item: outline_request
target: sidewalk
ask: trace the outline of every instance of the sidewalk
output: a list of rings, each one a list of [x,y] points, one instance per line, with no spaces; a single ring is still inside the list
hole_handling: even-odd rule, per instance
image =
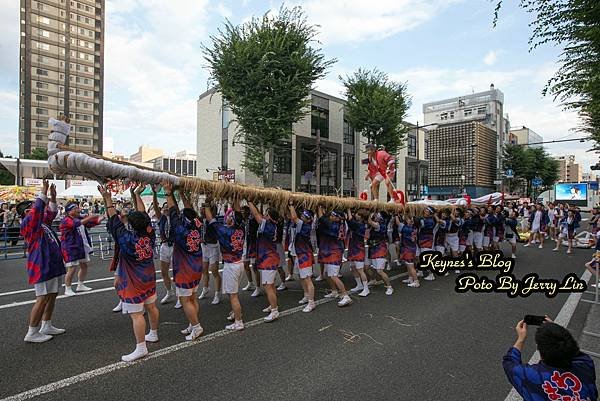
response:
[[[600,384],[600,305],[592,304],[589,311],[582,333],[579,339],[579,346],[582,351],[588,353],[593,359],[596,365],[596,382]],[[586,294],[588,300],[591,294]]]

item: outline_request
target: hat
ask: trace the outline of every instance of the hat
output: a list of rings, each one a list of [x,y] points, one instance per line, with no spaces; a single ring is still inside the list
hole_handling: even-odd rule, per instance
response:
[[[436,212],[435,208],[431,206],[427,206],[426,210],[433,214]]]
[[[33,203],[33,201],[31,200],[26,200],[21,202],[16,205],[17,214],[22,217],[23,217],[27,209],[31,208],[31,206]]]
[[[334,210],[330,212],[330,215],[338,218],[342,219],[343,214],[339,211]]]
[[[307,219],[312,219],[313,217],[313,213],[309,210],[304,210],[302,213],[302,217],[306,218]]]
[[[371,143],[367,143],[365,146],[365,149],[376,149],[376,146],[375,145]]]
[[[67,214],[68,213],[80,205],[76,202],[70,202],[65,206],[65,210]]]

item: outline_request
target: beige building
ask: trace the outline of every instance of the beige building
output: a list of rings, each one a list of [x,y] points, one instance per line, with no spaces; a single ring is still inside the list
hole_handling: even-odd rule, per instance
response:
[[[583,181],[583,169],[581,165],[577,163],[576,164],[575,155],[567,155],[563,156],[559,156],[555,158],[559,164],[559,182],[579,182]]]
[[[534,147],[542,148],[543,137],[528,127],[523,126],[521,127],[511,127],[509,134],[509,143],[514,145],[516,144],[521,145],[534,144],[530,146],[536,148]]]
[[[104,29],[105,0],[20,0],[20,108],[19,131],[19,153],[21,157],[36,148],[46,148],[49,131],[47,118],[65,114],[69,116],[73,125],[68,144],[77,149],[102,154],[103,143]]]
[[[143,145],[139,147],[137,152],[131,155],[129,159],[131,162],[142,163],[150,162],[150,161],[162,156],[165,152],[161,149],[157,148],[152,148],[146,145]]]
[[[321,138],[321,194],[356,196],[370,185],[365,181],[366,167],[360,163],[366,156],[364,149],[367,140],[352,129],[344,118],[345,100],[314,90],[311,93],[311,107],[304,118],[294,125],[291,141],[282,144],[282,148],[275,153],[274,168],[274,185],[288,190],[315,193],[317,182],[314,176],[316,163],[315,146],[317,129]],[[242,166],[244,158],[244,145],[236,142],[233,135],[239,130],[235,118],[223,102],[221,94],[214,88],[199,96],[197,103],[197,176],[208,180],[227,171],[235,174],[235,182],[246,184],[262,185],[260,179]],[[415,163],[406,161],[416,159],[415,141],[409,140],[410,144],[397,155],[397,188],[406,191],[406,186],[410,178],[406,167],[414,169]],[[421,130],[419,153],[424,157],[424,136]],[[383,188],[379,191],[383,199],[386,192]],[[427,166],[423,160],[421,169]]]

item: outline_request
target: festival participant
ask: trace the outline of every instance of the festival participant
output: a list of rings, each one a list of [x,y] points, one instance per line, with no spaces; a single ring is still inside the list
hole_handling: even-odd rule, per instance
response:
[[[280,263],[277,269],[278,273],[280,277],[280,285],[275,289],[278,291],[283,291],[287,290],[286,279],[286,275],[285,268],[287,264],[285,254],[286,253],[284,245],[285,239],[285,225],[286,225],[284,217],[280,215],[280,217],[276,223],[277,231],[276,236],[278,240],[277,243],[277,250],[279,257]]]
[[[535,211],[530,214],[529,221],[531,229],[531,234],[528,243],[523,246],[527,247],[530,246],[536,238],[540,242],[539,248],[542,249],[543,247],[545,237],[544,235],[548,222],[548,216],[544,209],[542,205],[538,203],[535,207]]]
[[[562,240],[565,239],[568,241],[568,245],[567,254],[572,254],[573,241],[575,238],[575,231],[578,226],[577,220],[575,214],[574,210],[568,210],[567,214],[561,219],[559,223],[560,233],[556,242],[556,246],[552,251],[559,251]]]
[[[120,254],[119,244],[115,242],[113,246],[113,255],[109,267],[109,271],[113,272],[114,278],[114,286],[116,289],[116,281],[118,277],[118,266]],[[126,228],[129,226],[127,219],[127,214],[122,213],[121,211],[117,210],[117,215],[118,217]],[[119,297],[118,304],[111,310],[116,313],[122,312],[122,302]],[[107,219],[106,225],[106,229],[109,234],[112,230],[112,219]],[[105,207],[105,212],[108,218],[107,212]],[[118,298],[118,292],[117,295]]]
[[[409,278],[402,281],[409,287],[417,288],[420,287],[417,270],[415,268],[415,263],[417,248],[417,227],[414,223],[414,219],[410,216],[406,215],[402,220],[396,215],[396,221],[399,232],[401,236],[401,250],[400,259],[406,264],[409,276]]]
[[[387,273],[384,271],[387,260],[386,258],[388,250],[387,237],[388,214],[382,211],[383,212],[376,212],[370,215],[367,222],[369,226],[370,230],[368,242],[369,246],[369,258],[373,268],[376,272],[383,280],[386,288],[385,295],[392,295],[394,291]]]
[[[455,209],[451,210],[449,218],[447,221],[446,234],[446,245],[450,250],[451,256],[455,258],[459,256],[460,241],[459,240],[459,232],[463,224],[463,211],[460,207]],[[455,274],[460,274],[460,270],[455,270]]]
[[[418,245],[417,256],[424,252],[433,251],[435,229],[437,224],[434,217],[436,210],[431,206],[427,206],[423,212],[423,217],[419,219],[417,224],[418,228]],[[428,270],[428,274],[423,280],[431,281],[436,280],[432,270]]]
[[[177,298],[175,309],[181,308],[181,304],[175,293],[175,288],[173,288],[172,281],[169,272],[172,263],[173,243],[173,234],[171,228],[168,203],[164,202],[161,209],[158,204],[158,199],[157,195],[158,187],[152,184],[153,200],[153,207],[156,219],[158,220],[158,224],[160,241],[159,255],[161,274],[166,292],[166,295],[161,299],[160,304],[168,304],[172,299]]]
[[[366,149],[368,156],[368,165],[369,165],[367,178],[371,180],[371,200],[379,200],[379,190],[381,182],[385,181],[386,186],[391,199],[394,199],[394,189],[391,180],[395,175],[395,161],[393,157],[384,150],[378,150],[374,144],[367,144]]]
[[[592,277],[596,276],[599,274],[600,264],[600,252],[597,248],[591,260],[585,264],[586,269],[592,274]],[[596,241],[596,244],[598,244],[598,241]],[[595,284],[592,285],[595,286]]]
[[[196,293],[203,274],[201,242],[201,231],[202,223],[189,198],[183,191],[178,191],[184,207],[180,213],[175,198],[172,184],[168,182],[162,183],[166,196],[173,243],[172,256],[173,274],[176,290],[176,294],[183,308],[184,313],[189,323],[188,327],[181,331],[187,341],[193,341],[200,337],[204,331],[199,321],[199,315],[200,309]]]
[[[391,250],[393,249],[395,253],[395,258],[393,261],[398,267],[400,263],[399,257],[400,259],[401,247],[401,237],[398,228],[396,224],[396,218],[394,218],[398,215],[394,213],[388,225],[388,235],[390,243],[390,247],[388,248],[389,262],[387,270],[391,270],[392,258]]]
[[[341,266],[344,249],[344,242],[346,235],[346,225],[342,218],[342,214],[337,211],[333,211],[326,215],[323,207],[319,206],[318,211],[320,238],[318,258],[320,263],[322,263],[326,271],[328,281],[332,292],[324,296],[327,298],[335,298],[341,296],[338,306],[343,307],[352,303],[352,299],[350,298],[342,281],[339,279],[338,274]]]
[[[99,224],[99,217],[91,214],[83,218],[80,212],[80,208],[77,202],[71,201],[65,207],[66,215],[61,222],[58,229],[61,233],[61,249],[67,270],[65,281],[65,296],[72,296],[76,295],[71,286],[73,277],[79,266],[77,291],[89,291],[92,289],[84,285],[84,281],[87,275],[88,265],[89,259],[79,227],[83,225],[91,228]]]
[[[155,240],[155,233],[140,196],[136,191],[135,198],[136,211],[128,213],[128,221],[133,231],[128,230],[119,218],[112,201],[111,195],[102,185],[98,189],[104,200],[109,218],[111,233],[120,250],[119,257],[116,282],[116,288],[122,303],[122,313],[130,315],[136,342],[136,348],[132,353],[122,356],[121,359],[126,362],[134,361],[147,355],[148,353],[146,342],[158,342],[159,311],[155,304],[156,300],[156,276],[153,258],[153,252]],[[148,312],[150,323],[150,332],[145,336],[146,324],[144,316],[144,309]]]
[[[248,202],[248,205],[254,218],[259,225],[257,241],[257,266],[260,272],[261,282],[270,305],[262,311],[270,314],[263,319],[267,322],[271,322],[275,320],[279,317],[277,298],[277,294],[274,283],[277,270],[280,265],[280,257],[276,247],[279,240],[277,237],[277,222],[279,218],[279,213],[273,208],[269,208],[264,216],[261,213],[252,202]]]
[[[518,215],[516,211],[512,210],[513,211],[508,212],[508,218],[504,219],[505,231],[505,240],[511,244],[512,255],[510,256],[514,259],[516,259],[517,243],[518,233],[517,229],[518,223],[517,217]]]
[[[547,229],[550,240],[556,240],[557,234],[557,230],[558,214],[559,216],[558,210],[553,202],[548,203],[548,208],[547,212],[548,216],[548,224]]]
[[[362,209],[353,214],[349,208],[346,214],[346,221],[349,229],[348,260],[351,265],[352,272],[357,284],[354,288],[350,289],[350,293],[358,293],[359,296],[364,297],[368,296],[370,292],[368,285],[368,280],[364,270],[364,262],[366,257],[365,248],[365,239],[367,231],[367,221],[369,216],[367,211]]]
[[[43,180],[42,190],[34,201],[25,201],[18,204],[16,208],[18,214],[22,220],[20,231],[27,246],[27,266],[28,282],[34,286],[36,299],[30,313],[28,331],[24,338],[24,342],[38,343],[45,342],[52,339],[54,335],[59,335],[65,333],[65,329],[60,329],[53,326],[52,319],[55,303],[63,278],[66,273],[58,236],[52,229],[51,225],[57,213],[56,194],[55,184],[49,185],[48,180]],[[50,190],[50,201],[48,202],[48,190]]]
[[[319,266],[319,275],[315,278],[315,282],[323,281],[326,277],[324,263],[321,262],[320,257],[321,253],[319,251],[321,244],[321,240],[322,236],[321,231],[322,231],[318,224],[319,220],[318,218],[314,219],[312,227],[313,231],[311,238],[311,241],[313,241],[313,249],[317,249],[317,262]]]
[[[284,250],[287,255],[287,265],[288,271],[286,276],[285,281],[294,281],[294,267],[296,264],[294,260],[294,255],[291,254],[289,250],[290,248],[290,239],[294,235],[295,226],[291,218],[287,218],[285,222],[284,241]],[[310,237],[310,230],[309,235]],[[312,264],[311,267],[312,270]]]
[[[460,216],[462,209],[459,209],[459,217],[462,219],[462,223],[459,228],[458,235],[459,248],[458,250],[461,255],[467,250],[471,251],[473,242],[473,235],[471,229],[471,221],[472,213],[471,209],[464,210],[464,215]]]
[[[202,242],[203,272],[203,288],[199,297],[201,299],[207,298],[210,290],[209,285],[210,274],[212,274],[214,279],[215,291],[212,304],[216,305],[220,303],[220,297],[222,285],[222,280],[219,271],[219,264],[221,259],[220,248],[217,238],[212,230],[206,230],[208,223],[205,218],[203,222],[204,229],[202,231],[203,235]],[[211,215],[216,216],[216,210]]]
[[[261,296],[260,285],[260,280],[259,273],[256,266],[256,236],[257,238],[258,225],[251,214],[250,208],[246,205],[241,208],[241,213],[242,213],[245,238],[244,244],[243,259],[244,267],[248,283],[242,290],[247,291],[254,291],[251,295],[253,297]],[[253,279],[253,271],[254,273],[254,282]]]
[[[501,205],[497,205],[494,210],[495,225],[494,226],[493,250],[500,250],[500,244],[504,241],[505,235],[505,219],[506,217],[504,213],[504,209]]]
[[[519,209],[519,214],[521,221],[521,232],[527,232],[529,229],[529,223],[530,211],[528,202],[523,202],[521,207]]]
[[[223,224],[219,223],[214,216],[212,208],[208,199],[204,206],[205,216],[209,224],[208,231],[212,231],[218,240],[224,263],[223,272],[223,292],[229,296],[232,311],[230,313],[227,319],[232,323],[225,326],[225,330],[231,330],[240,331],[244,329],[244,325],[242,317],[242,309],[238,294],[241,278],[243,273],[244,265],[243,261],[245,249],[245,220],[238,201],[236,200],[233,205],[233,211],[227,214]]]
[[[589,223],[592,234],[595,236],[598,231],[598,228],[600,216],[600,208],[599,206],[595,206],[591,211],[592,215]]]
[[[484,224],[482,244],[484,250],[493,250],[493,242],[495,235],[495,228],[497,223],[493,208],[491,205],[486,208],[481,208],[480,215],[482,219]]]
[[[310,237],[313,217],[313,213],[308,210],[304,210],[299,218],[294,206],[289,204],[290,220],[293,224],[290,231],[289,246],[290,255],[293,259],[300,278],[304,294],[303,298],[299,302],[299,304],[306,304],[302,311],[308,313],[316,308],[315,301],[315,294],[314,285],[312,281],[314,257]]]
[[[447,210],[441,210],[433,215],[436,222],[436,226],[434,230],[434,250],[441,253],[442,255],[446,255],[446,235],[450,220],[449,218],[449,214]]]
[[[471,227],[473,239],[473,252],[479,252],[483,250],[483,243],[484,221],[482,214],[485,216],[485,209],[477,207],[473,209],[473,214],[470,225]]]

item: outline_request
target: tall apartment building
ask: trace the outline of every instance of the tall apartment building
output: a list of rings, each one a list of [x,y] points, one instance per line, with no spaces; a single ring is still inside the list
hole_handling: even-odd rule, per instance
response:
[[[563,156],[559,156],[555,158],[558,162],[559,182],[581,182],[583,179],[583,169],[581,165],[577,163],[576,164],[575,155],[567,155]]]
[[[344,118],[345,100],[314,90],[311,93],[311,106],[304,118],[294,125],[291,141],[282,144],[281,149],[276,152],[274,162],[274,185],[288,190],[315,193],[317,183],[314,175],[317,161],[315,152],[316,132],[320,131],[321,153],[320,163],[321,181],[321,194],[356,196],[370,185],[365,181],[366,167],[361,164],[361,160],[367,157],[364,148],[367,140],[353,129]],[[223,102],[221,94],[214,88],[199,96],[197,103],[197,176],[206,179],[212,179],[224,170],[235,174],[235,182],[244,184],[261,185],[259,178],[243,167],[244,153],[244,145],[234,141],[234,134],[239,129],[234,116]],[[416,137],[412,130],[408,137],[406,148],[402,149],[397,156],[397,188],[406,191],[409,186],[416,194],[416,176],[414,172],[416,157]],[[421,130],[419,138],[419,146],[421,177],[426,176],[427,163],[424,159],[424,134]],[[384,200],[386,192],[383,188],[379,193]],[[422,177],[420,182],[426,182]]]
[[[164,152],[161,148],[153,148],[147,145],[143,145],[138,148],[138,151],[130,156],[129,161],[141,163],[144,162],[148,162],[159,157],[163,156]]]
[[[481,92],[423,104],[424,124],[436,124],[440,126],[477,122],[490,129],[496,135],[494,152],[495,162],[493,173],[495,177],[494,181],[500,180],[502,176],[502,149],[504,144],[508,143],[510,137],[509,132],[510,125],[507,117],[504,112],[504,94],[492,84],[488,91]],[[431,164],[432,169],[439,167]]]
[[[459,123],[442,125],[428,133],[428,147],[429,171],[428,182],[430,195],[442,198],[452,197],[465,192],[472,197],[480,197],[495,190],[497,149],[497,135],[495,131],[478,121],[471,121]]]
[[[516,128],[510,128],[509,134],[509,138],[508,143],[513,144],[525,145],[532,144],[531,147],[536,148],[542,148],[543,137],[528,127],[523,126]]]
[[[184,176],[197,176],[197,155],[194,153],[190,153],[187,151],[182,151],[170,156],[166,156],[162,155],[151,160],[148,161],[154,169]]]
[[[36,148],[46,148],[49,131],[48,118],[64,114],[70,116],[72,128],[68,145],[77,149],[102,154],[103,142],[104,30],[105,0],[20,0],[20,86],[19,153],[21,157]]]

